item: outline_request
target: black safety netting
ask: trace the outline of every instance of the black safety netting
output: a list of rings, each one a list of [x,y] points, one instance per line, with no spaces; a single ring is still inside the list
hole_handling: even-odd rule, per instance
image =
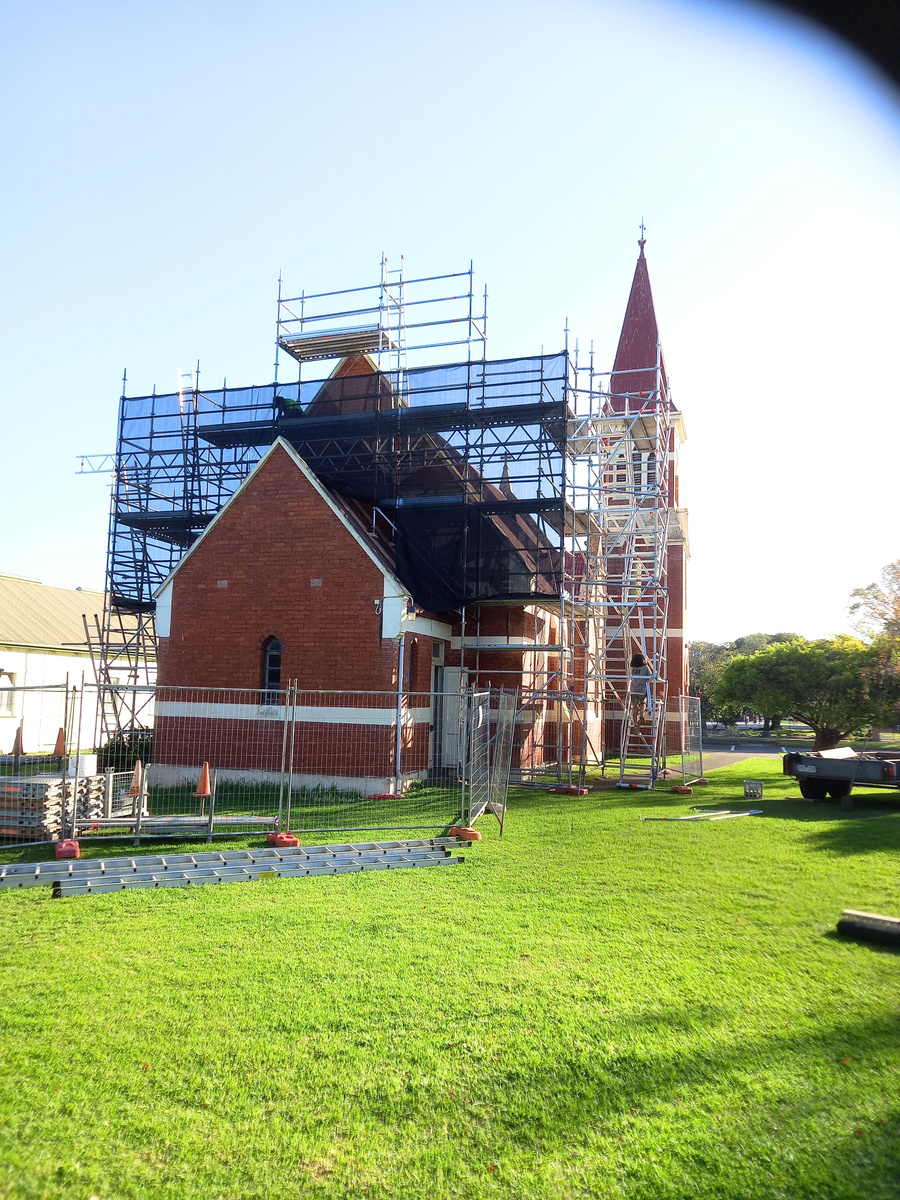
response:
[[[561,588],[569,363],[564,353],[519,359],[457,364],[400,371],[379,371],[366,355],[345,359],[327,380],[123,399],[120,420],[115,505],[110,537],[110,584],[116,597],[139,608],[152,605],[152,594],[278,436],[284,437],[335,498],[353,502],[358,521],[377,511],[382,534],[394,555],[396,572],[419,606],[445,612],[476,600],[524,600],[557,596]]]

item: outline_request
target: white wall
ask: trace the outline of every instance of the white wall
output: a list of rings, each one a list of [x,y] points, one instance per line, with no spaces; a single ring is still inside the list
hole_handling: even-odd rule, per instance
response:
[[[59,728],[63,725],[65,709],[64,690],[68,674],[69,687],[81,687],[82,675],[89,689],[95,683],[91,659],[87,654],[0,648],[0,668],[4,673],[0,678],[0,754],[7,755],[11,752],[16,731],[21,721],[23,725],[23,748],[27,754],[53,752]],[[90,749],[94,734],[94,701],[92,691],[86,699],[82,735],[82,749]],[[59,685],[60,692],[22,691],[17,689],[41,689]],[[15,678],[15,690],[10,692],[11,676]]]

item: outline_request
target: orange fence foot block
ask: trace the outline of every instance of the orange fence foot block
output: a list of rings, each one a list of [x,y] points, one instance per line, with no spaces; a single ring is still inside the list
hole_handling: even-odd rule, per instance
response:
[[[296,847],[300,845],[299,838],[288,832],[275,833],[273,840],[273,844],[277,847]]]
[[[55,848],[56,860],[72,859],[76,859],[80,858],[80,845],[77,840],[69,839],[65,839],[57,842]]]
[[[692,795],[694,790],[690,787],[679,785],[673,785],[670,792],[680,795]]]
[[[481,832],[470,827],[455,826],[450,828],[450,836],[454,836],[464,841],[473,841],[482,840],[482,836]]]

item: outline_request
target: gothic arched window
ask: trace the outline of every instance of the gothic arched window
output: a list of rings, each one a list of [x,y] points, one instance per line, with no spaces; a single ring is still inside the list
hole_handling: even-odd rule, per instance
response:
[[[262,669],[262,679],[263,703],[273,705],[278,703],[278,697],[281,687],[281,671],[282,649],[281,644],[276,637],[271,637],[266,640],[263,648]]]

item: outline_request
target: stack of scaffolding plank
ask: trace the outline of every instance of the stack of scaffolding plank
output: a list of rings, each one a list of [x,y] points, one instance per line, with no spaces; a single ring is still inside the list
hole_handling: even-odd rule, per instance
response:
[[[145,888],[240,882],[375,870],[455,865],[464,862],[464,857],[452,853],[464,844],[455,837],[386,842],[243,850],[105,859],[0,865],[0,889],[52,885],[56,897]]]
[[[73,799],[76,807],[76,822],[80,824],[92,822],[102,817],[105,781],[102,775],[84,777],[77,781],[49,775],[3,777],[0,781],[0,835],[26,841],[56,840],[62,835],[64,818],[67,825],[71,822]]]

